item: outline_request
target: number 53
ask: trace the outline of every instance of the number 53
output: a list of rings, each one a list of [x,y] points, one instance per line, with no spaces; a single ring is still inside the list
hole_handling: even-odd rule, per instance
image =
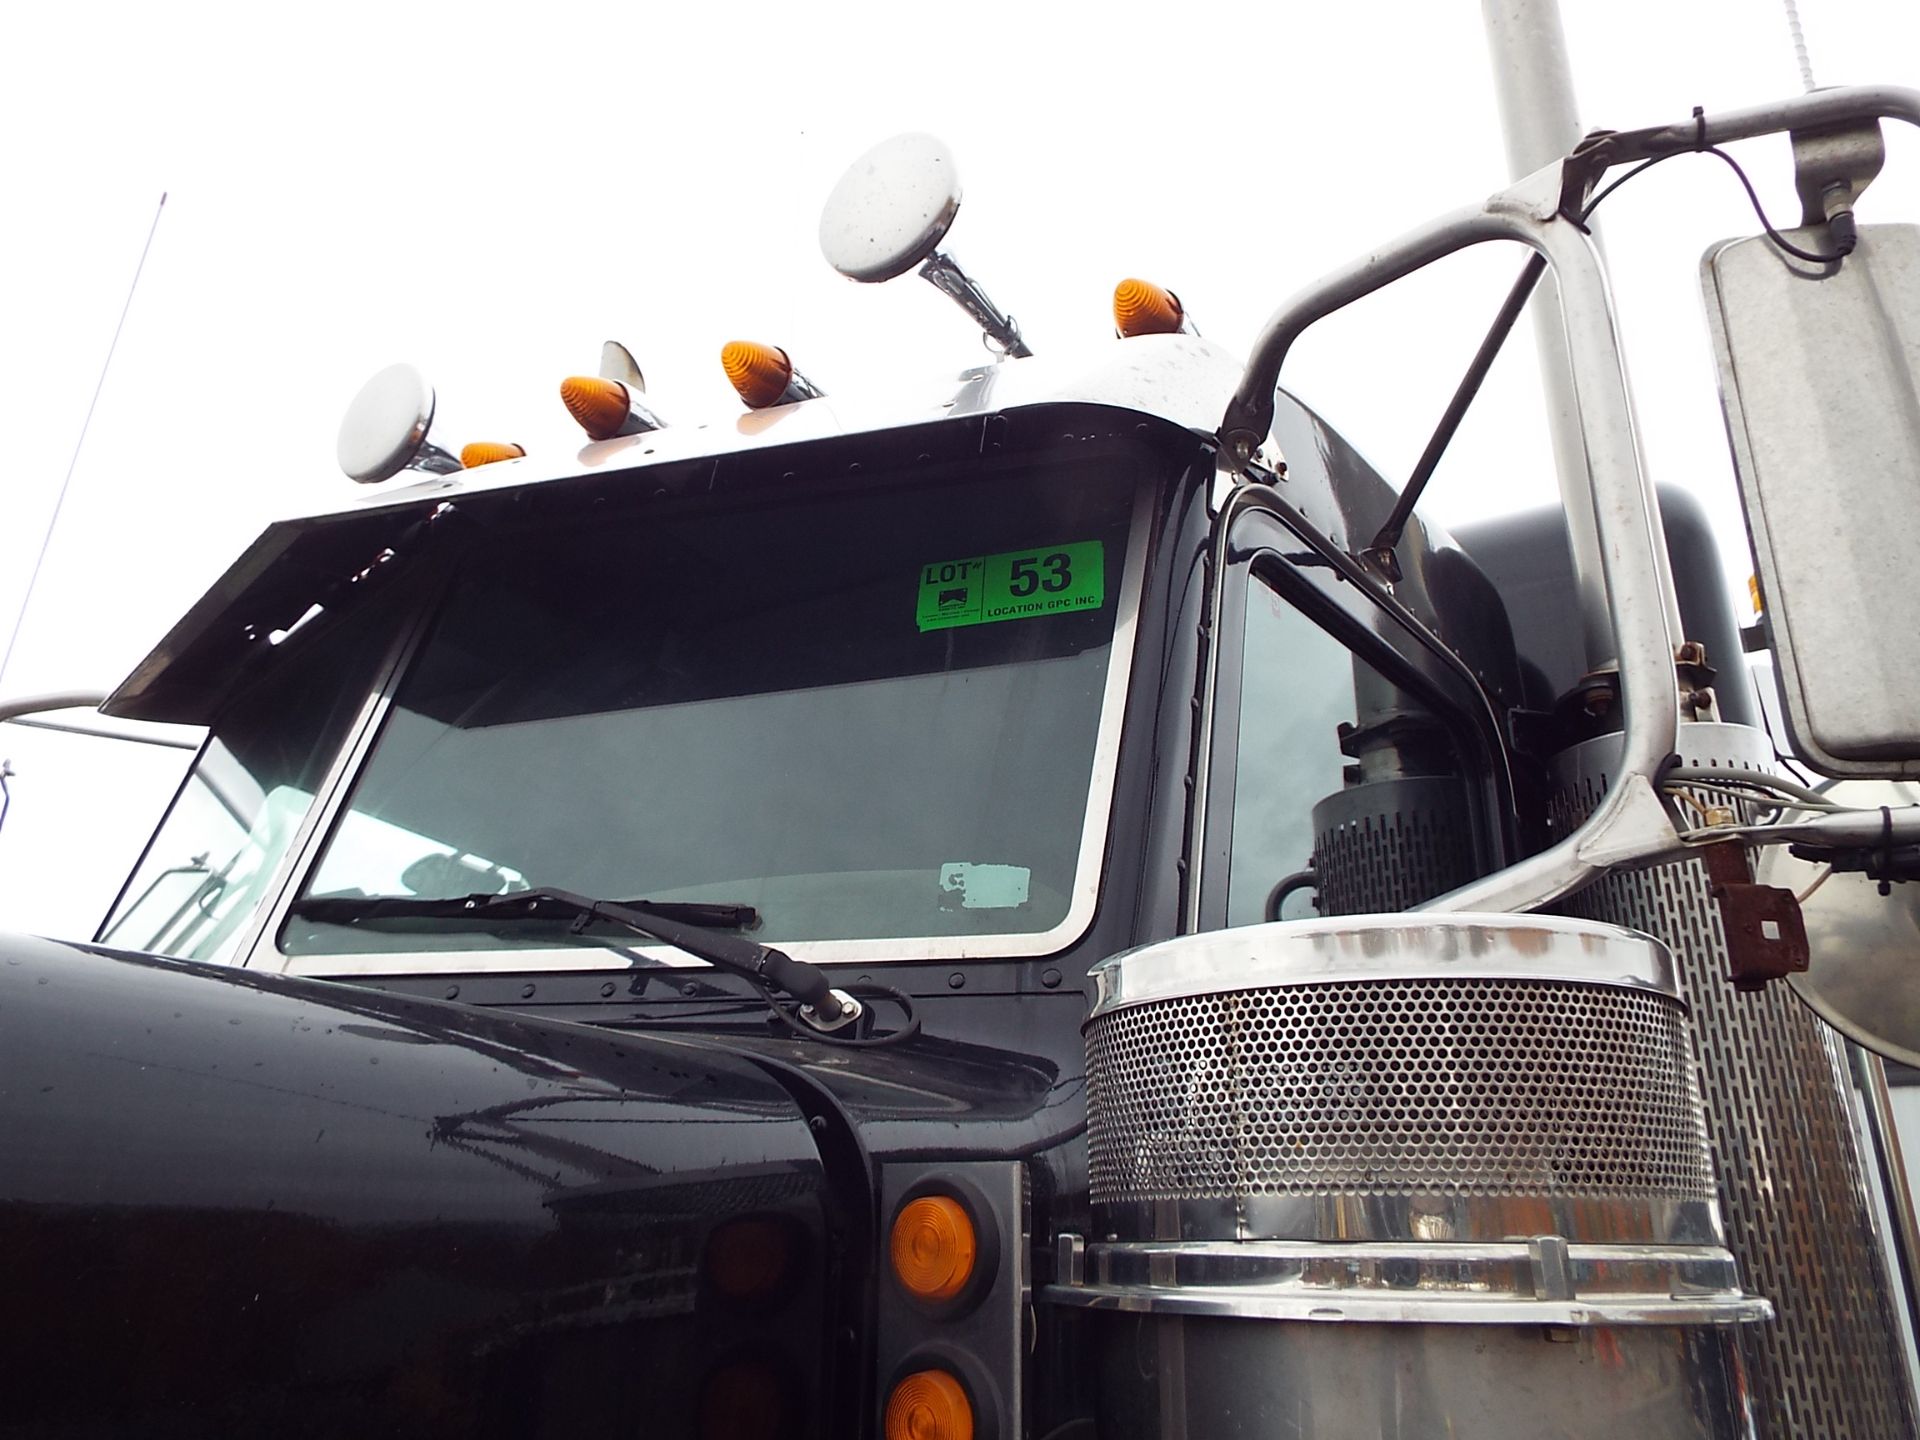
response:
[[[1040,557],[1032,556],[1017,558],[1011,564],[1009,592],[1014,597],[1030,597],[1037,589],[1056,593],[1066,589],[1072,584],[1070,556],[1062,551]],[[1043,577],[1035,567],[1044,566],[1048,573]]]

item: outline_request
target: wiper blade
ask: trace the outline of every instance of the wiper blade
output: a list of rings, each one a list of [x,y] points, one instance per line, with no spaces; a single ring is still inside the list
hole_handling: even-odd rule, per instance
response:
[[[747,924],[758,917],[752,906],[684,905],[679,902],[603,901],[550,887],[538,887],[524,891],[440,899],[397,897],[312,897],[296,902],[290,912],[301,918],[345,924],[381,917],[455,918],[489,922],[502,919],[573,917],[576,931],[599,919],[665,943],[760,986],[777,988],[800,1002],[802,1019],[820,1031],[835,1031],[856,1020],[863,1011],[858,1001],[843,991],[833,989],[822,971],[775,948],[712,931],[714,926]],[[671,913],[690,911],[704,919]]]
[[[499,919],[564,918],[570,910],[553,899],[562,892],[535,889],[506,893],[484,892],[454,897],[416,897],[340,896],[308,897],[294,903],[289,912],[302,918],[345,925],[387,918],[476,919],[491,923]],[[744,904],[635,900],[597,903],[617,904],[648,916],[703,928],[744,930],[759,922],[755,907]]]

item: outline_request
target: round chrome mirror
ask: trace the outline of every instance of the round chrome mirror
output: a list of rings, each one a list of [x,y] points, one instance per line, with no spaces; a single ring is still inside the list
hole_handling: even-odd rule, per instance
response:
[[[417,368],[401,362],[380,371],[365,384],[348,407],[337,440],[337,456],[343,472],[359,483],[376,483],[388,479],[413,462],[425,446],[435,407],[435,394]]]
[[[948,148],[934,136],[910,132],[875,145],[846,171],[828,198],[821,217],[820,240],[824,256],[841,274],[861,282],[882,282],[903,274],[933,253],[954,220],[961,198],[957,170]]]
[[[1759,883],[1786,887],[1806,896],[1802,904],[1811,957],[1808,971],[1787,977],[1796,995],[1831,1025],[1868,1050],[1911,1066],[1920,1066],[1920,884],[1898,883],[1882,898],[1876,882],[1859,873],[1831,873],[1822,878],[1823,866],[1790,856],[1783,846],[1763,850],[1756,866]],[[1837,801],[1858,806],[1909,805],[1920,799],[1920,788],[1909,784],[1865,781],[1837,783],[1828,793]]]

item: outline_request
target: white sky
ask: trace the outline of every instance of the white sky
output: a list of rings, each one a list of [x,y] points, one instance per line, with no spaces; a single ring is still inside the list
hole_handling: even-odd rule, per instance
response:
[[[271,517],[353,498],[332,456],[341,411],[368,374],[399,358],[421,365],[440,392],[440,443],[493,437],[564,455],[582,440],[556,399],[561,376],[593,371],[603,338],[625,340],[647,372],[651,404],[671,421],[711,418],[737,409],[716,358],[731,337],[779,343],[828,391],[853,392],[979,362],[979,339],[957,309],[917,279],[858,288],[828,270],[815,243],[819,205],[846,164],[874,141],[907,128],[940,133],[958,156],[967,199],[947,245],[1044,352],[1106,344],[1112,283],[1138,273],[1176,288],[1207,336],[1242,354],[1282,298],[1369,245],[1500,187],[1507,179],[1477,3],[1455,0],[1255,8],[1196,0],[1176,5],[760,6],[338,4],[298,9],[177,3],[7,7],[0,24],[0,391],[8,461],[0,487],[0,644],[17,614],[159,194],[170,197],[0,694],[113,685]],[[1602,210],[1648,458],[1656,479],[1698,488],[1722,524],[1736,584],[1746,574],[1694,271],[1708,242],[1756,228],[1730,172],[1711,159],[1679,158],[1633,181]],[[0,845],[0,926],[89,933],[178,777],[180,754],[6,727],[0,747],[20,771]],[[1408,471],[1519,262],[1483,247],[1308,336],[1284,376],[1394,478]],[[1794,94],[1801,89],[1780,0],[1564,0],[1583,125],[1622,129]],[[1554,500],[1528,327],[1521,327],[1429,494],[1432,513],[1453,521]],[[1800,0],[1818,82],[1920,84],[1920,6],[1909,0]],[[1864,220],[1920,220],[1920,136],[1889,124],[1889,167],[1860,209]],[[1785,140],[1738,146],[1777,223],[1796,218]]]

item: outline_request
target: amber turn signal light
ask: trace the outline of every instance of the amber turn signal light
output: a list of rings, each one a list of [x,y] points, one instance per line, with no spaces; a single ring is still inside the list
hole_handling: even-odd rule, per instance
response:
[[[938,1368],[911,1373],[895,1385],[889,1397],[884,1417],[885,1440],[973,1440],[974,1416],[965,1389],[954,1376]]]
[[[560,396],[570,414],[594,441],[609,439],[622,433],[631,413],[630,393],[620,382],[599,377],[572,376],[561,382]]]
[[[974,1272],[978,1248],[974,1224],[966,1208],[957,1200],[947,1195],[924,1195],[901,1206],[891,1231],[890,1258],[897,1279],[908,1294],[921,1301],[937,1303],[953,1299],[965,1289]]]
[[[459,454],[463,468],[470,468],[523,457],[526,453],[523,447],[517,444],[497,442],[473,442],[464,446]]]
[[[1113,297],[1113,312],[1116,329],[1120,336],[1128,338],[1144,335],[1178,333],[1185,327],[1185,313],[1178,298],[1172,292],[1145,280],[1130,278],[1122,281],[1116,286]]]

